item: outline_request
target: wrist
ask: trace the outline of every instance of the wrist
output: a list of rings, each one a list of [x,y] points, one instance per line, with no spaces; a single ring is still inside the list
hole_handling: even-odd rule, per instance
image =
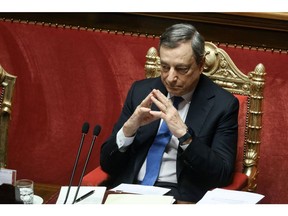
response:
[[[186,145],[191,143],[192,141],[192,137],[194,134],[193,130],[191,129],[193,128],[187,127],[186,132],[184,135],[178,138],[179,142],[179,145]]]
[[[126,122],[123,126],[123,133],[125,137],[131,137],[135,136],[137,130],[132,130],[131,127],[128,126]]]
[[[181,130],[180,132],[179,130],[179,135],[178,139],[184,136],[188,131],[188,128],[185,124],[186,128],[182,129]]]

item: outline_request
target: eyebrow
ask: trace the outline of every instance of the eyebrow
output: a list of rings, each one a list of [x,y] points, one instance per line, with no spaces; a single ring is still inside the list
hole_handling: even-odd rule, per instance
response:
[[[177,67],[192,67],[193,63],[188,64],[180,63],[178,65],[177,63],[174,67],[176,68]],[[160,61],[161,64],[164,64],[169,66],[170,67],[172,66],[167,63],[168,62],[162,61]]]
[[[192,66],[192,63],[188,64],[183,63],[180,63],[176,64],[176,66],[181,65],[190,65],[191,64]],[[161,65],[162,64],[165,64],[170,65],[168,63],[162,60],[160,60]]]

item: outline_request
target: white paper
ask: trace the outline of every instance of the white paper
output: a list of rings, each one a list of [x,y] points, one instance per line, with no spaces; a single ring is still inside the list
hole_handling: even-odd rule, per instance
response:
[[[79,202],[75,203],[76,204],[102,204],[102,201],[104,197],[104,195],[106,191],[106,187],[102,186],[81,186],[78,193],[77,198],[79,198],[85,194],[93,190],[95,190],[95,192],[90,196],[86,198]],[[68,186],[62,186],[56,204],[64,204],[68,188]],[[66,204],[72,204],[77,188],[76,186],[72,186],[70,190],[68,199],[67,200]]]
[[[110,191],[121,192],[137,194],[148,195],[163,195],[170,191],[170,189],[166,188],[151,186],[142,185],[134,184],[124,184],[124,183],[112,189],[110,189]]]
[[[255,204],[259,202],[260,200],[264,198],[264,195],[259,194],[251,192],[240,191],[230,190],[217,188],[215,189],[207,192],[204,196],[197,204]]]
[[[10,184],[14,185],[16,178],[16,170],[8,169],[0,168],[0,185],[4,183],[9,184]]]
[[[175,200],[174,200],[173,196],[153,195],[149,195],[129,194],[109,194],[105,202],[105,204],[173,204]]]

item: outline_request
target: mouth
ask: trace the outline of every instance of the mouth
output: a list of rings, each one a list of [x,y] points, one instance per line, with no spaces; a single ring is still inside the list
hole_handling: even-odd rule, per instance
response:
[[[181,86],[173,85],[172,83],[172,85],[166,82],[166,88],[174,90],[172,89],[177,90],[181,89]]]
[[[166,84],[166,88],[168,91],[169,92],[173,94],[174,95],[178,95],[178,93],[183,89],[181,87],[177,86],[173,86]]]

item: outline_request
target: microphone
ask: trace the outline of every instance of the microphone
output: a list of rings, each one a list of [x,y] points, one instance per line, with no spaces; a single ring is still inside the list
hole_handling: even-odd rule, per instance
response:
[[[101,126],[97,125],[94,128],[93,133],[93,137],[90,147],[89,151],[87,155],[85,164],[82,172],[78,186],[75,194],[74,199],[72,203],[73,205],[76,202],[77,196],[81,185],[88,162],[90,158],[91,153],[94,146],[95,141],[101,130]]]
[[[64,203],[65,204],[66,204],[70,191],[72,184],[73,179],[75,174],[75,172],[78,162],[79,158],[82,148],[84,141],[85,135],[88,133],[89,129],[89,123],[85,122],[82,127],[82,135],[80,143],[78,150],[78,151],[75,161],[71,176],[70,181],[66,195],[66,197]]]

